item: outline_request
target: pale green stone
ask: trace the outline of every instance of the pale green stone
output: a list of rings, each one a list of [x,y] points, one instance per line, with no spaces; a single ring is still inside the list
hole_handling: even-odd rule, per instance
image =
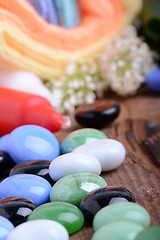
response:
[[[60,180],[56,182],[52,188],[50,195],[50,200],[52,201],[56,201],[67,202],[77,206],[78,207],[80,207],[81,200],[90,192],[98,188],[104,187],[108,185],[107,184],[105,180],[101,177],[95,174],[85,173],[80,173],[76,174],[72,174],[60,179]]]
[[[126,202],[124,203],[119,203],[111,205],[108,206],[101,209],[95,216],[93,222],[93,226],[96,231],[103,226],[114,222],[123,221],[130,221],[139,224],[144,227],[148,227],[150,224],[150,216],[146,209],[138,204],[131,202]]]
[[[104,226],[97,231],[93,234],[92,240],[134,240],[138,233],[143,230],[143,227],[140,225],[136,223],[130,222],[116,222]]]
[[[95,140],[101,139],[105,139],[108,138],[102,131],[92,128],[85,128],[77,130],[76,130],[71,133],[67,135],[61,143],[60,146],[60,150],[61,154],[63,154],[71,152],[76,148],[82,145],[83,144],[91,142]]]
[[[160,240],[160,225],[156,225],[158,226],[153,226],[145,229],[141,232],[139,233],[135,239],[136,240]]]

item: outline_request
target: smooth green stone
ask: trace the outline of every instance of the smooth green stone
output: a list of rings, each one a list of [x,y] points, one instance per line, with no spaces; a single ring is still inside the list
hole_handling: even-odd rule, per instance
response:
[[[134,222],[143,226],[144,227],[148,227],[150,224],[150,216],[146,209],[141,206],[138,204],[131,202],[127,202],[123,203],[119,203],[111,205],[108,206],[101,209],[95,216],[93,220],[93,226],[95,230],[96,231],[103,226],[114,222],[123,221],[129,221]]]
[[[76,232],[81,229],[84,223],[84,217],[81,211],[75,206],[71,204],[62,202],[53,202],[55,203],[50,203],[44,204],[37,208],[28,216],[27,221],[35,220],[40,219],[44,219],[53,220],[58,222],[62,224],[67,230],[70,235]]]
[[[90,192],[98,188],[104,187],[108,185],[107,184],[105,180],[101,177],[95,174],[85,173],[78,173],[76,174],[72,174],[60,179],[60,180],[56,182],[52,188],[50,195],[50,200],[53,201],[58,201],[67,202],[77,206],[78,207],[80,207],[80,204],[83,198]]]
[[[71,133],[67,135],[61,143],[60,146],[60,150],[61,154],[63,154],[71,152],[76,148],[83,144],[91,142],[98,139],[104,139],[108,138],[103,132],[93,128],[84,128],[82,129],[76,130]]]
[[[93,234],[92,240],[129,240],[134,240],[138,233],[143,230],[143,227],[140,225],[136,223],[130,222],[116,222],[114,223],[108,224],[101,228]],[[145,240],[147,239],[142,239]]]
[[[158,226],[153,226],[143,230],[143,231],[139,233],[135,239],[136,240],[160,240],[160,225],[156,225]]]

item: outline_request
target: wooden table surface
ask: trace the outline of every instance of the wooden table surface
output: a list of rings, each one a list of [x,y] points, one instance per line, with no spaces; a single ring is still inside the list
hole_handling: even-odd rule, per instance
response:
[[[125,146],[127,154],[124,162],[118,169],[108,172],[102,173],[101,176],[107,181],[108,185],[121,186],[126,188],[134,194],[136,202],[146,208],[151,216],[152,225],[156,225],[160,224],[160,162],[160,148],[160,95],[151,92],[144,87],[134,96],[123,98],[117,96],[112,93],[106,93],[106,99],[112,99],[117,100],[120,104],[121,109],[119,117],[112,123],[102,130],[105,133],[111,138],[118,140]],[[90,240],[93,233],[94,232],[92,226],[85,224],[81,230],[70,237],[71,240]],[[74,116],[71,116],[72,122],[72,126],[70,129],[56,133],[57,137],[60,143],[67,134],[82,127],[75,121]],[[159,143],[159,153],[152,151]],[[153,144],[151,149],[146,145],[147,141]],[[158,137],[159,137],[159,142],[156,142]]]

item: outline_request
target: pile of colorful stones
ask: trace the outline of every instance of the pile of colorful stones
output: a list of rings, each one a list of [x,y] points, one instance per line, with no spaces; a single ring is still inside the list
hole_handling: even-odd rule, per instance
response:
[[[104,133],[96,129],[88,128],[77,130],[71,133],[59,144],[54,134],[42,127],[31,125],[25,125],[17,128],[7,135],[0,138],[0,170],[4,175],[9,174],[0,184],[0,240],[35,240],[39,239],[56,240],[65,240],[69,239],[69,235],[73,234],[81,229],[85,221],[93,225],[95,232],[91,240],[99,240],[103,239],[124,240],[159,240],[160,232],[160,226],[149,227],[150,223],[150,218],[149,214],[143,207],[136,203],[133,195],[130,191],[123,187],[115,186],[108,186],[106,181],[100,176],[101,172],[109,171],[117,168],[123,163],[126,153],[124,146],[119,142],[113,139],[109,139]]]

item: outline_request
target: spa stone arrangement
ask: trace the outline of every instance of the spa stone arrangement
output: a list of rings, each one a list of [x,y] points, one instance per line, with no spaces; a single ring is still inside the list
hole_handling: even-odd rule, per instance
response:
[[[159,240],[160,232],[159,226],[150,226],[151,222],[150,216],[146,209],[137,203],[133,194],[127,188],[120,186],[108,186],[107,182],[100,176],[101,172],[113,170],[125,163],[126,150],[122,143],[109,137],[101,131],[93,128],[84,128],[74,131],[67,135],[60,145],[54,134],[48,130],[40,126],[32,125],[26,125],[15,128],[11,133],[0,138],[0,160],[1,170],[4,174],[10,166],[9,176],[2,181],[0,185],[0,231],[2,228],[4,233],[1,239],[14,240],[19,240],[23,237],[24,240],[33,240],[45,238],[49,240],[53,239],[60,240],[68,240],[69,236],[75,233],[81,229],[85,222],[93,226],[95,232],[92,237],[92,240],[100,240],[107,236],[105,239],[132,240],[140,240],[145,236],[152,236],[152,240]],[[150,238],[145,237],[145,239],[149,240]]]

